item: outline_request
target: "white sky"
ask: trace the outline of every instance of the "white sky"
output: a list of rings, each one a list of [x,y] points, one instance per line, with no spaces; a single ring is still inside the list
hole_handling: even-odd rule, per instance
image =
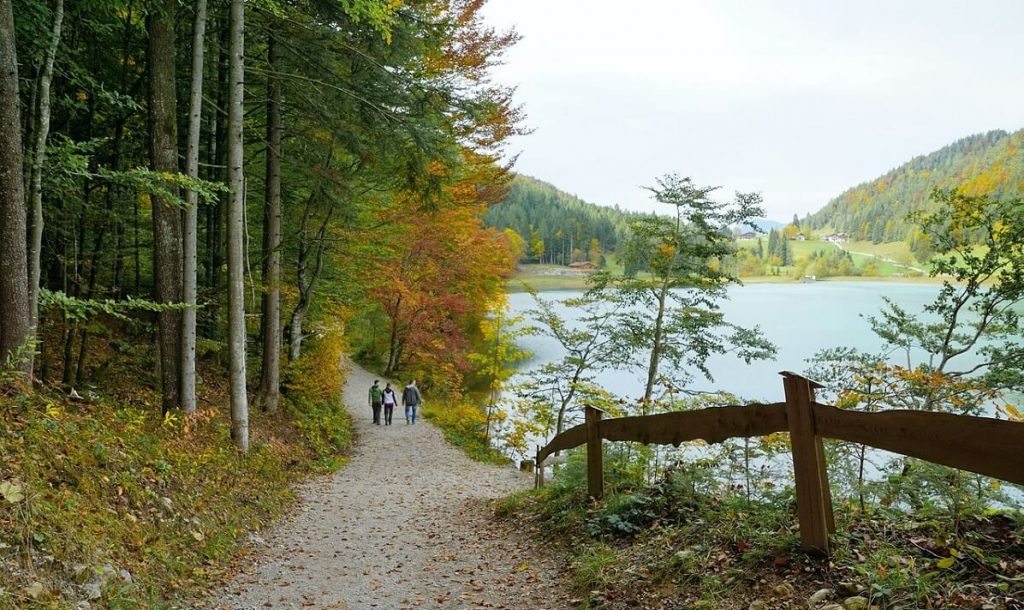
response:
[[[673,170],[703,185],[721,185],[727,197],[735,190],[762,192],[770,218],[782,221],[817,209],[847,188],[873,178],[919,154],[929,153],[963,136],[999,128],[1014,132],[1024,125],[1024,0],[633,0],[490,0],[484,13],[489,23],[503,29],[514,26],[524,37],[495,72],[495,81],[516,86],[534,134],[514,140],[510,150],[521,153],[516,169],[595,203],[649,211],[654,205],[640,186],[653,184],[656,177]]]

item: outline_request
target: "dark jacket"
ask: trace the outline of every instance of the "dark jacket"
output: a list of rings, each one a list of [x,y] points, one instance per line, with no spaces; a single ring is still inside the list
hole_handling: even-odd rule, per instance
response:
[[[415,406],[419,404],[421,400],[421,397],[418,388],[412,385],[407,385],[404,389],[402,395],[402,401],[403,405]]]

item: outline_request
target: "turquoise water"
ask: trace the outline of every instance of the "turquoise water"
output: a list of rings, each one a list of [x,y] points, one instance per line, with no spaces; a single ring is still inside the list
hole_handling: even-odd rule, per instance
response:
[[[939,289],[937,285],[884,282],[817,282],[813,283],[761,284],[733,287],[722,309],[728,321],[746,327],[760,326],[763,334],[777,346],[778,354],[774,360],[752,362],[749,366],[733,356],[715,356],[708,363],[714,380],[706,380],[698,371],[689,389],[699,391],[727,391],[749,401],[777,402],[783,400],[783,386],[779,372],[785,370],[801,373],[808,368],[808,359],[821,349],[839,347],[852,347],[879,354],[885,346],[871,330],[865,315],[877,315],[884,304],[883,297],[888,297],[911,312],[918,312],[935,297]],[[643,395],[643,377],[641,372],[633,370],[607,370],[600,373],[600,383],[607,390],[625,398],[637,398]],[[542,363],[560,359],[563,354],[561,347],[552,338],[538,335],[524,338],[520,343],[534,354],[533,359],[520,367],[525,370]],[[523,314],[536,305],[530,294],[519,293],[508,295],[513,314]],[[575,290],[540,293],[544,300],[559,300],[580,295]],[[891,353],[892,362],[903,363],[906,357],[903,353]],[[572,311],[562,306],[561,314],[572,320]]]

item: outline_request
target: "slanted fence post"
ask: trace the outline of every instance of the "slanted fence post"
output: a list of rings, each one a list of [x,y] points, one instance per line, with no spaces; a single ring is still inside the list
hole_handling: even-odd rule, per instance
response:
[[[603,411],[591,406],[587,406],[585,412],[585,421],[587,436],[587,459],[588,491],[590,496],[595,499],[601,499],[603,495],[603,463],[602,440],[600,434],[600,427]]]
[[[804,550],[829,554],[829,533],[835,529],[827,471],[821,436],[817,436],[812,407],[814,399],[814,388],[820,386],[794,373],[783,372],[786,401],[786,411],[791,440],[801,544]]]

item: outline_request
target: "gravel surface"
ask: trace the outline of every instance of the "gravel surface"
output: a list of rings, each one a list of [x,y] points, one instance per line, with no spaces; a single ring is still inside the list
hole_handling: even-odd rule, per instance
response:
[[[367,402],[367,391],[374,378],[369,372],[352,365],[344,395],[358,436],[350,462],[338,473],[305,485],[297,514],[256,545],[255,558],[208,607],[217,609],[270,608],[370,609],[459,608],[551,609],[572,607],[560,583],[558,565],[541,550],[531,548],[529,540],[493,518],[486,501],[529,486],[533,479],[508,466],[498,467],[474,462],[445,442],[439,430],[423,420],[408,426],[398,406],[392,426],[374,426]]]

